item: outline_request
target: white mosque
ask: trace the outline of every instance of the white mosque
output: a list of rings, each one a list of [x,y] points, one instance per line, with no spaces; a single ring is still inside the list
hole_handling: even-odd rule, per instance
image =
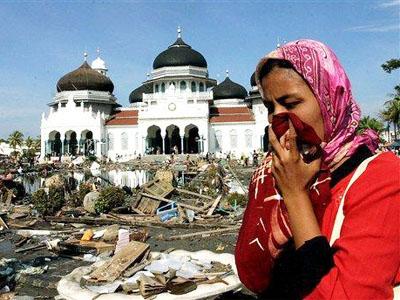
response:
[[[130,159],[140,155],[180,153],[230,153],[237,156],[248,155],[255,150],[265,150],[267,138],[267,111],[257,90],[253,74],[250,81],[252,86],[249,95],[244,87],[232,81],[227,71],[225,80],[218,84],[216,80],[209,77],[207,62],[203,56],[182,40],[180,28],[176,41],[156,57],[153,63],[153,69],[141,86],[132,91],[129,97],[130,107],[121,107],[113,93],[114,89],[113,83],[107,75],[107,66],[99,55],[89,66],[86,53],[83,65],[60,78],[57,83],[57,92],[49,105],[48,115],[42,114],[41,123],[41,157],[61,157],[73,155],[94,155],[98,157],[107,157],[112,160],[121,159]]]

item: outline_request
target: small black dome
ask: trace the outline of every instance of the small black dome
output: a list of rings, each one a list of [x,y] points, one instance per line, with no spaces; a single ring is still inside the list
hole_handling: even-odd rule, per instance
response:
[[[60,92],[65,91],[86,90],[103,91],[112,93],[114,89],[114,86],[111,80],[106,76],[92,69],[86,61],[79,67],[79,68],[61,77],[57,83],[57,91]]]
[[[215,87],[213,89],[213,98],[214,100],[223,99],[243,99],[247,97],[247,92],[245,88],[239,84],[236,83],[230,80],[227,76],[226,79]]]
[[[252,87],[257,86],[255,78],[255,72],[252,73],[254,74],[252,74],[250,79],[250,83]]]
[[[205,59],[202,54],[193,49],[188,45],[179,37],[178,38],[175,43],[168,47],[168,49],[160,53],[156,58],[153,63],[153,68],[155,69],[164,67],[179,66],[194,66],[198,67],[207,68],[207,63]]]
[[[129,98],[129,102],[132,103],[142,102],[143,100],[143,93],[144,93],[148,94],[153,93],[153,88],[152,84],[144,84],[142,85],[131,92]]]

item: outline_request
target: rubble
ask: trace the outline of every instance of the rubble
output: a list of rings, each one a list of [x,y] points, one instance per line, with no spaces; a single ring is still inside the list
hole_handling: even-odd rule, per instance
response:
[[[123,293],[150,297],[162,293],[181,295],[201,292],[205,285],[231,286],[230,282],[219,276],[231,274],[227,271],[201,278],[187,278],[195,275],[197,269],[188,263],[184,269],[153,274],[154,267],[172,258],[167,255],[171,247],[196,251],[202,249],[232,253],[240,225],[243,209],[246,204],[246,187],[252,171],[249,167],[245,179],[241,178],[242,170],[240,165],[230,162],[208,162],[193,156],[184,158],[177,156],[173,162],[144,160],[117,164],[74,159],[71,163],[53,163],[46,165],[34,165],[30,176],[43,176],[41,183],[32,194],[18,193],[12,189],[3,189],[0,193],[0,254],[4,253],[4,258],[21,260],[26,257],[39,257],[44,254],[50,257],[49,267],[28,265],[19,273],[27,278],[40,277],[47,279],[24,280],[8,284],[2,293],[30,296],[40,286],[51,286],[55,296],[57,281],[77,267],[85,265],[93,271],[92,266],[109,261],[109,265],[91,279],[97,282],[88,290],[93,293]],[[114,186],[113,170],[132,176],[137,169],[150,171],[154,176],[148,176],[145,183],[131,187],[124,185]],[[121,177],[118,182],[134,182],[128,178]],[[114,263],[119,257],[124,257],[124,264]],[[30,290],[25,294],[20,288],[30,285]],[[48,283],[48,272],[57,275]],[[0,180],[3,184],[7,176],[0,174]],[[59,267],[62,263],[68,264],[67,268]],[[110,177],[105,176],[103,172],[110,172]],[[0,267],[0,280],[2,275]]]

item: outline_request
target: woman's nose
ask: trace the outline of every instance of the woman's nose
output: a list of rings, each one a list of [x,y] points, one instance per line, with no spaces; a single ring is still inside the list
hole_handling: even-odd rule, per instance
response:
[[[274,109],[273,115],[276,115],[280,113],[287,112],[288,112],[288,109],[285,107],[279,104],[275,104]]]

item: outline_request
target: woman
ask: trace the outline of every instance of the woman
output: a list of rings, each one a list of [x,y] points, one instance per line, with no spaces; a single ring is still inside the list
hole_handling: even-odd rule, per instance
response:
[[[400,160],[388,152],[373,156],[377,147],[378,135],[369,130],[357,136],[356,131],[360,117],[360,110],[351,93],[351,85],[335,54],[322,43],[310,40],[298,40],[284,45],[261,60],[256,69],[256,80],[265,105],[268,109],[270,126],[269,135],[272,151],[253,175],[249,189],[249,201],[244,217],[235,252],[237,269],[241,280],[245,286],[263,298],[294,299],[393,299],[393,287],[400,282],[400,215],[400,181],[399,174]],[[365,167],[353,185],[348,184],[360,164]],[[341,200],[343,204],[344,219],[341,224],[336,216],[341,210]],[[333,238],[338,232],[339,238]]]

